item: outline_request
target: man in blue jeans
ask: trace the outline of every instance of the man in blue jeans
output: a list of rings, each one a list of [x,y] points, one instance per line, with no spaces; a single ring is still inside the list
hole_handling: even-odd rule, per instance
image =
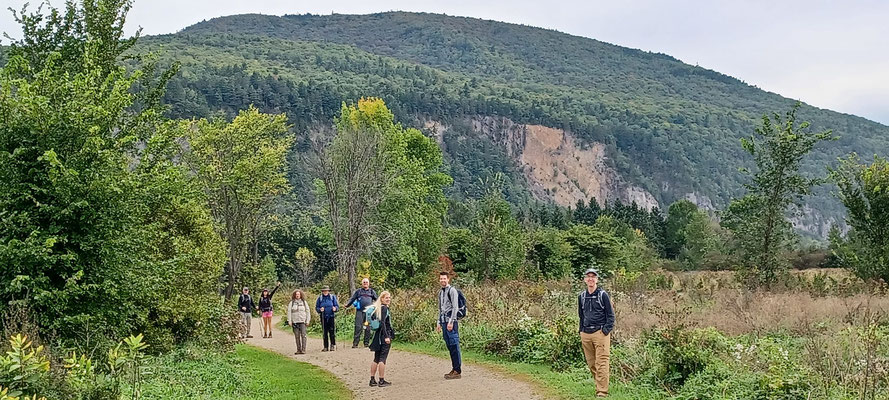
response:
[[[439,294],[439,320],[436,329],[442,332],[445,343],[449,351],[452,364],[452,371],[444,375],[444,379],[461,379],[461,357],[459,341],[458,324],[457,318],[458,312],[458,294],[456,289],[449,285],[450,278],[448,272],[441,271],[439,280],[441,287]]]

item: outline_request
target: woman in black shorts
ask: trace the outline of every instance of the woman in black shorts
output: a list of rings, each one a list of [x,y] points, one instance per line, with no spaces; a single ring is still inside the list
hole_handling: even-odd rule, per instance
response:
[[[374,308],[375,318],[380,322],[379,327],[376,331],[369,347],[374,353],[374,358],[371,367],[371,371],[370,386],[386,387],[392,384],[384,379],[386,362],[391,345],[391,341],[394,336],[394,332],[391,326],[389,314],[389,307],[391,300],[391,294],[387,291],[383,291],[374,304]],[[374,378],[379,370],[379,382]]]

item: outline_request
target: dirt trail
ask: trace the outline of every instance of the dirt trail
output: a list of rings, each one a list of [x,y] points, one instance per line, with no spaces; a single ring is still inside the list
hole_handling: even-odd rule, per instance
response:
[[[368,386],[372,352],[365,348],[351,349],[351,341],[339,343],[335,352],[321,352],[323,345],[320,339],[308,337],[307,354],[295,355],[295,344],[292,332],[276,329],[273,338],[262,339],[259,319],[254,319],[252,326],[253,339],[248,339],[248,344],[273,351],[295,359],[319,366],[331,372],[344,382],[357,399],[413,400],[426,399],[500,399],[541,399],[528,384],[475,365],[463,365],[463,379],[447,381],[442,376],[451,369],[450,360],[395,350],[390,351],[387,364],[386,379],[392,382],[392,386],[381,388]]]

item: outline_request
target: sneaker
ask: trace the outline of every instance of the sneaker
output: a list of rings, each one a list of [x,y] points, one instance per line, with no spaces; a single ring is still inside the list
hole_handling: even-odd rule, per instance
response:
[[[598,392],[596,396],[599,398],[603,398],[607,397],[607,393]]]
[[[376,380],[375,381],[375,377],[371,377],[369,382],[369,386],[373,387],[378,386],[378,384]],[[382,379],[381,380],[382,382]]]
[[[329,350],[328,348],[324,348],[320,351],[324,352],[328,352]]]
[[[334,345],[333,344],[330,348],[330,351],[334,351],[336,350],[336,346]]]
[[[386,379],[380,378],[378,385],[379,387],[383,387],[390,386],[391,384],[391,382],[384,380]]]

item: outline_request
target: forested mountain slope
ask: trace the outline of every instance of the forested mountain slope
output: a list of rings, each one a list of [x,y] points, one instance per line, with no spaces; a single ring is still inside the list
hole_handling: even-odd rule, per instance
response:
[[[750,134],[764,113],[789,111],[795,101],[755,88],[727,75],[683,63],[670,56],[645,52],[543,29],[484,20],[441,15],[394,12],[368,15],[290,16],[237,15],[201,22],[176,34],[147,38],[141,46],[158,51],[163,60],[176,59],[185,64],[179,77],[172,83],[167,96],[175,116],[205,115],[217,109],[236,110],[252,103],[267,111],[285,111],[298,129],[332,117],[343,101],[353,101],[362,96],[382,96],[401,120],[417,126],[448,125],[441,138],[455,178],[455,196],[475,189],[472,183],[489,172],[505,172],[512,181],[510,197],[516,201],[526,201],[527,174],[507,149],[495,144],[497,133],[485,136],[473,128],[473,120],[499,116],[514,124],[554,128],[569,133],[578,147],[602,145],[607,162],[627,183],[651,193],[661,207],[687,195],[722,208],[731,196],[740,195],[745,178],[737,169],[749,164],[739,145],[739,138]],[[815,149],[805,167],[806,173],[819,174],[838,157],[851,151],[885,155],[889,149],[889,128],[862,118],[804,105],[798,114],[816,129],[831,129],[842,138]],[[824,189],[808,201],[816,217],[838,218],[843,210]]]

